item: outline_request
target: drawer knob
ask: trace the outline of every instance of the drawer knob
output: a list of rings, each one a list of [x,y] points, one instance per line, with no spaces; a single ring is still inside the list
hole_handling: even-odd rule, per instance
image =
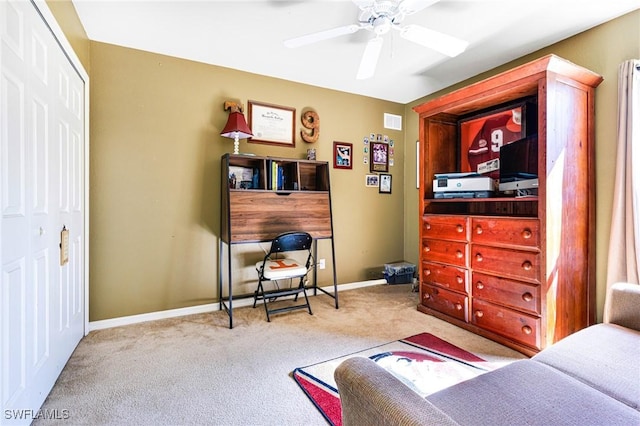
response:
[[[532,332],[532,328],[530,326],[526,325],[522,327],[522,332],[527,335],[530,335]]]
[[[482,234],[483,232],[483,230],[481,226],[479,224],[476,228],[476,233],[478,234]]]
[[[424,299],[430,299],[431,297],[429,293],[425,293],[424,295]]]
[[[526,271],[528,271],[532,269],[532,263],[530,261],[526,261],[522,264],[522,268]]]
[[[477,253],[476,255],[476,259],[478,262],[482,262],[483,261],[483,257],[481,253]]]
[[[425,225],[425,229],[428,230],[432,229],[431,228],[431,227],[430,223],[426,223]]]
[[[533,300],[533,296],[530,292],[526,292],[522,295],[522,299],[527,302],[529,302]]]
[[[463,279],[464,281],[463,277],[462,277],[458,275],[457,277],[456,275],[456,279],[458,283],[463,283]]]
[[[484,314],[483,311],[479,310],[477,311],[476,312],[476,317],[478,318],[482,318]]]
[[[522,237],[525,239],[530,239],[532,236],[532,231],[530,229],[526,228],[522,231]]]
[[[430,252],[430,247],[427,245],[425,245],[423,249],[424,252]]]
[[[463,257],[463,253],[459,250],[456,251],[456,256],[457,258],[461,258]]]
[[[482,290],[484,288],[484,284],[480,281],[478,281],[476,285],[476,288],[480,290]]]
[[[430,269],[425,269],[424,274],[427,276],[429,276],[431,273]]]
[[[456,227],[456,231],[459,233],[463,232],[464,231],[464,227],[462,225],[458,224]]]
[[[456,310],[462,310],[463,307],[462,306],[460,303],[456,303],[455,306]]]

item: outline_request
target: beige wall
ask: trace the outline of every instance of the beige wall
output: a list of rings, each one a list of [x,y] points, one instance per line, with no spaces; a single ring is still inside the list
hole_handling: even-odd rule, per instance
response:
[[[67,39],[71,45],[83,66],[88,73],[90,72],[89,51],[90,42],[84,29],[80,21],[73,5],[70,0],[46,0],[47,5],[56,19]]]
[[[509,63],[444,90],[431,96],[422,98],[407,105],[405,109],[407,126],[406,136],[407,140],[405,178],[407,182],[415,179],[415,147],[411,148],[418,137],[418,118],[411,108],[435,97],[540,57],[552,53],[599,73],[604,77],[604,81],[596,90],[596,249],[597,301],[598,317],[601,321],[605,294],[606,280],[606,269],[608,253],[613,184],[615,171],[617,90],[617,74],[619,64],[628,59],[640,59],[640,10],[621,17]],[[418,258],[418,192],[407,185],[405,196],[405,258],[415,263]]]
[[[338,283],[366,280],[370,269],[380,270],[384,263],[403,257],[403,133],[383,130],[383,112],[403,114],[402,105],[101,43],[91,42],[91,258],[90,319],[95,320],[214,302],[217,297],[217,253],[220,213],[220,156],[232,150],[232,140],[218,136],[228,117],[222,106],[226,99],[246,103],[249,99],[296,108],[296,128],[301,129],[300,112],[311,107],[319,113],[321,126],[320,140],[312,145],[303,143],[298,135],[295,148],[241,142],[240,152],[305,159],[307,148],[316,148],[318,160],[331,160],[333,141],[353,142],[355,156],[353,170],[331,169],[332,196]],[[363,137],[372,133],[386,133],[398,143],[395,148],[395,164],[391,169],[394,190],[390,196],[364,186],[367,169],[362,161]],[[234,264],[240,284],[246,281],[249,292],[255,288],[255,269],[251,267],[262,254],[261,246],[241,247]],[[331,260],[329,244],[320,244],[320,257]],[[330,284],[330,269],[320,276],[320,284]]]
[[[361,153],[361,138],[371,132],[382,132],[382,113],[389,112],[405,115],[404,132],[387,132],[397,142],[393,175],[393,195],[379,195],[376,190],[364,188],[365,167],[357,157],[353,171],[331,170],[338,280],[343,283],[368,279],[386,262],[403,258],[416,263],[418,256],[417,226],[418,222],[415,143],[418,137],[418,120],[411,108],[427,100],[551,52],[602,74],[605,79],[596,93],[597,211],[597,278],[599,319],[602,314],[614,174],[617,67],[623,60],[640,57],[640,11],[634,12],[405,106],[104,44],[88,42],[70,1],[47,1],[91,77],[91,268],[90,309],[91,321],[211,302],[216,298],[217,235],[219,228],[219,156],[231,150],[232,142],[218,136],[226,118],[221,104],[229,98],[245,103],[250,99],[294,107],[298,113],[309,106],[320,112],[322,137],[314,146],[320,159],[330,160],[333,139],[353,143],[355,154]],[[241,143],[241,152],[302,158],[308,146],[298,139],[296,149]],[[242,284],[252,281],[252,270],[241,265],[251,263],[259,247],[247,247],[234,256]],[[320,244],[321,257],[330,257],[328,244]],[[330,282],[330,269],[320,276],[321,284]]]

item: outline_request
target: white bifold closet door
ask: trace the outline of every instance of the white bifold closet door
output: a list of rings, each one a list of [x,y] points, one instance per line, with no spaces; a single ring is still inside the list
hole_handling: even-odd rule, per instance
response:
[[[0,0],[0,267],[0,367],[1,424],[29,424],[34,416],[44,415],[38,411],[71,354],[84,334],[85,322],[85,215],[84,169],[85,109],[85,82],[70,60],[40,11],[45,6],[22,0],[14,1]],[[64,412],[43,414],[58,417],[73,414]],[[68,254],[68,262],[61,258],[61,252]]]

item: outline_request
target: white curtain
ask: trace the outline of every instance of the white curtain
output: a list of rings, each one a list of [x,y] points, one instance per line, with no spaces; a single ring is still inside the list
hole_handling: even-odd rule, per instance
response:
[[[607,293],[613,283],[621,281],[633,283],[640,283],[640,127],[640,60],[628,60],[620,65],[618,75],[618,115],[616,171],[610,240],[608,259],[607,282]],[[604,316],[606,322],[608,308],[605,306]]]

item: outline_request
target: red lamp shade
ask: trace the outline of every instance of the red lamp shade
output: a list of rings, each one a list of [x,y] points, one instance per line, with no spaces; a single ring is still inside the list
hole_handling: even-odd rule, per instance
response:
[[[227,123],[224,128],[221,132],[220,135],[224,137],[233,138],[237,136],[242,139],[254,136],[248,126],[242,113],[237,111],[234,111],[229,114]]]

